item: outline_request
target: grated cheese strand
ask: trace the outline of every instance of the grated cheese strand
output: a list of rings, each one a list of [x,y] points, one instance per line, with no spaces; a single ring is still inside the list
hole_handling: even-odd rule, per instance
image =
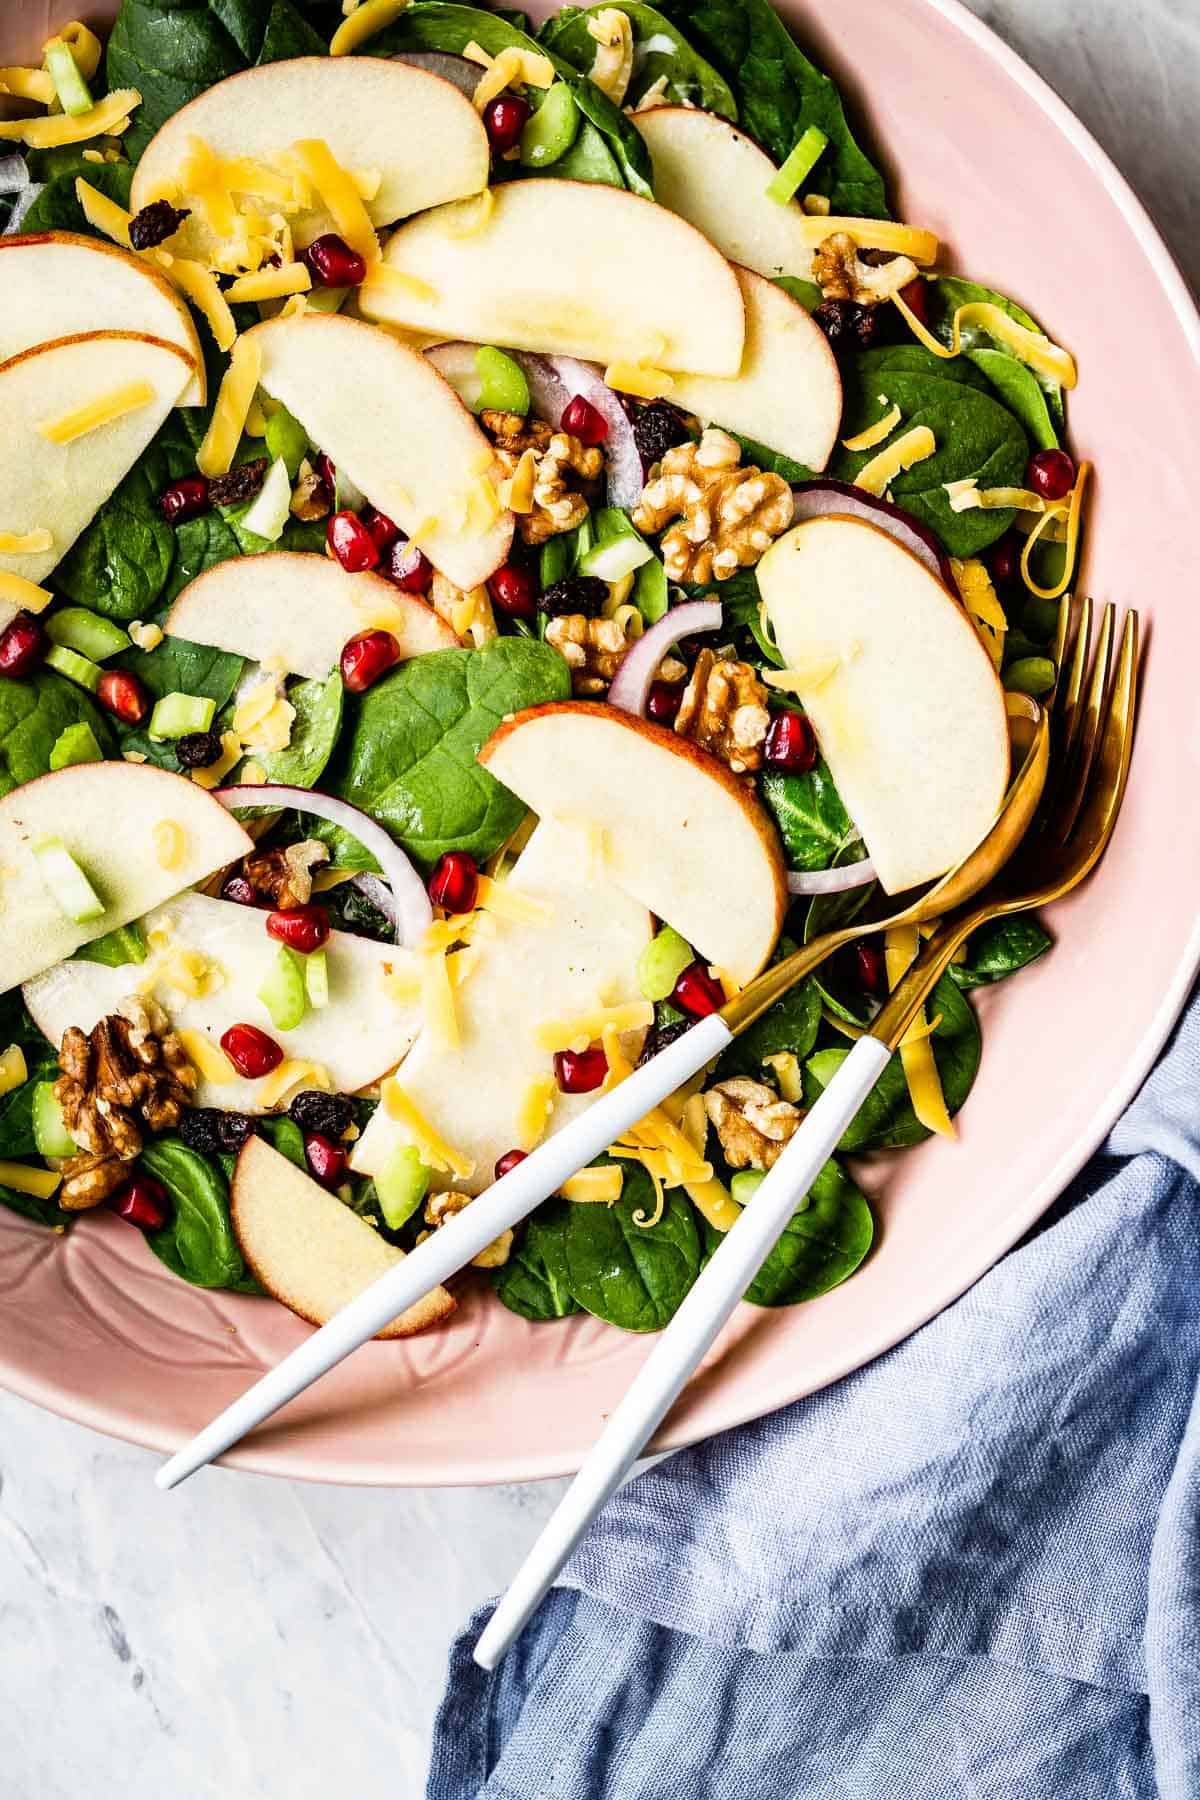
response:
[[[141,102],[141,94],[134,88],[113,91],[85,113],[73,116],[65,113],[0,123],[0,140],[23,142],[31,149],[47,149],[85,141],[93,137],[118,134],[128,123],[131,113]]]
[[[197,453],[196,464],[201,474],[209,478],[227,473],[231,467],[258,384],[261,366],[261,356],[258,344],[251,338],[240,338],[234,343],[230,364],[223,377],[208,429]],[[235,716],[235,729],[240,729]]]
[[[201,313],[210,329],[218,349],[229,352],[237,338],[237,326],[229,306],[219,288],[213,273],[194,260],[159,256],[159,262],[172,282]]]
[[[544,1074],[532,1078],[527,1086],[518,1109],[516,1125],[516,1142],[518,1147],[527,1152],[533,1149],[542,1138],[551,1115],[558,1090],[554,1075]]]
[[[76,199],[89,224],[127,250],[133,250],[128,232],[132,214],[90,184],[82,177],[77,177],[75,185]]]
[[[1030,591],[1041,600],[1059,599],[1069,588],[1077,561],[1084,494],[1091,471],[1091,464],[1083,461],[1078,468],[1075,486],[1067,499],[1048,507],[1027,539],[1021,558],[1022,576]],[[1066,545],[1062,575],[1053,587],[1046,588],[1039,585],[1030,571],[1033,551],[1052,521],[1066,518]]]
[[[424,1160],[433,1167],[453,1174],[461,1179],[468,1179],[474,1172],[474,1165],[451,1148],[405,1093],[395,1078],[391,1076],[381,1084],[381,1096],[386,1114],[407,1131]]]
[[[936,454],[937,445],[933,432],[926,426],[915,426],[894,442],[882,450],[860,470],[854,482],[855,486],[876,497],[883,497],[891,483],[898,475]]]
[[[351,54],[370,38],[394,22],[408,6],[410,0],[361,0],[347,15],[334,33],[329,46],[330,56],[342,56]]]
[[[940,359],[949,360],[961,353],[963,329],[976,326],[1010,349],[1017,358],[1038,373],[1056,381],[1065,389],[1073,389],[1077,382],[1077,370],[1073,357],[1043,334],[1029,330],[993,302],[971,302],[957,308],[951,323],[951,342],[948,348],[923,324],[900,294],[896,293],[890,297],[921,344]]]
[[[901,422],[903,416],[898,405],[894,404],[876,423],[850,438],[843,439],[843,448],[854,453],[871,449],[885,441]]]
[[[949,1117],[929,1034],[931,1030],[922,1007],[902,1041],[899,1052],[914,1111],[918,1119],[927,1129],[944,1136],[955,1137],[955,1129]],[[889,989],[894,990],[916,957],[919,946],[919,935],[916,925],[892,927],[885,932],[885,958]]]
[[[0,604],[9,604],[18,610],[34,614],[41,613],[53,597],[50,591],[15,573],[0,571]]]
[[[292,151],[303,173],[312,184],[333,218],[337,233],[370,264],[379,260],[379,244],[375,230],[353,178],[335,159],[327,143],[319,138],[298,141]]]
[[[230,304],[249,303],[284,297],[307,292],[311,287],[311,274],[302,262],[293,263],[248,274],[233,281],[225,291],[226,302]]]
[[[130,382],[57,418],[39,421],[36,426],[38,434],[56,445],[65,446],[94,431],[150,404],[155,398],[154,389],[147,382]]]
[[[611,1166],[585,1168],[563,1182],[559,1191],[564,1199],[576,1203],[600,1203],[612,1205],[620,1198],[623,1186],[623,1173],[619,1167]]]

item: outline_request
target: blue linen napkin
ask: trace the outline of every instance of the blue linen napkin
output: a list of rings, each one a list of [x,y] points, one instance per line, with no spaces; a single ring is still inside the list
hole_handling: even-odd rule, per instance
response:
[[[469,1657],[490,1608],[481,1609],[455,1644],[436,1732],[428,1800],[830,1800],[1197,1798],[1200,1793],[1200,1288],[1200,998],[1195,997],[1157,1069],[1102,1149],[1035,1232],[952,1307],[895,1350],[833,1388],[661,1463],[616,1496],[499,1671],[486,1676]]]

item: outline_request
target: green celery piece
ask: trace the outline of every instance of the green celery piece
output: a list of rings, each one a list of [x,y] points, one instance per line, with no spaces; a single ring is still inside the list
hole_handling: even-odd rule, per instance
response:
[[[140,924],[136,922],[126,926],[119,927],[81,947],[75,952],[73,960],[91,961],[110,967],[123,967],[128,964],[142,964],[147,960],[148,949],[144,932]]]
[[[1048,694],[1054,686],[1056,675],[1054,662],[1047,657],[1035,656],[1025,656],[1011,663],[1003,670],[1003,683],[1006,691],[1023,693],[1038,698]]]
[[[481,384],[475,410],[488,409],[525,415],[529,412],[531,403],[527,381],[523,371],[513,358],[493,346],[483,346],[475,351],[475,365]]]
[[[299,422],[282,403],[278,403],[266,421],[265,442],[267,450],[273,461],[283,459],[289,478],[294,482],[298,476],[300,464],[308,453],[309,445],[307,434]]]
[[[155,742],[179,738],[190,733],[208,731],[216,710],[214,699],[172,691],[156,702],[148,724],[148,734]]]
[[[397,1149],[388,1156],[375,1177],[375,1188],[381,1212],[390,1229],[399,1230],[414,1214],[425,1198],[431,1178],[431,1170],[421,1160],[415,1147],[408,1145]]]
[[[74,651],[96,663],[129,649],[131,641],[126,631],[118,625],[83,606],[73,605],[49,613],[44,622],[45,630],[52,643]]]
[[[282,457],[277,457],[268,471],[260,491],[240,521],[242,530],[260,537],[269,543],[275,543],[281,538],[289,520],[292,494],[292,485],[287,466]]]
[[[85,873],[72,856],[60,837],[47,837],[32,845],[32,852],[42,879],[48,890],[67,917],[77,923],[88,923],[104,915],[105,907]]]
[[[35,1086],[32,1100],[31,1121],[34,1140],[39,1154],[46,1157],[66,1158],[76,1155],[79,1146],[67,1130],[60,1105],[54,1094],[52,1081],[42,1081]]]
[[[663,926],[640,954],[637,965],[637,973],[639,988],[646,999],[656,1002],[669,999],[681,974],[695,959],[695,952],[676,930],[669,926]]]
[[[66,727],[55,741],[49,755],[49,768],[56,771],[74,765],[104,760],[103,753],[89,723],[78,722]]]
[[[806,129],[766,188],[766,197],[780,204],[789,203],[801,185],[806,180],[829,144],[828,135],[817,126],[811,124]]]
[[[329,999],[328,965],[326,953],[323,949],[312,952],[304,958],[304,974],[307,1000],[309,1005],[316,1010],[327,1006]]]
[[[286,945],[281,945],[256,995],[266,1007],[277,1030],[284,1031],[293,1029],[301,1023],[307,1010],[308,1002],[305,974],[302,959]]]
[[[730,1183],[730,1193],[735,1202],[742,1207],[748,1204],[765,1178],[765,1171],[747,1169],[739,1171],[732,1176]]]
[[[548,89],[536,111],[529,118],[522,132],[520,143],[520,162],[523,167],[543,168],[558,161],[571,148],[579,132],[581,116],[570,87],[564,80],[557,80]]]
[[[69,45],[61,39],[52,38],[45,48],[45,62],[64,112],[69,116],[78,117],[90,111],[94,103],[93,98],[75,60]]]
[[[98,690],[102,672],[94,662],[64,645],[52,643],[44,659],[46,665],[92,694]]]

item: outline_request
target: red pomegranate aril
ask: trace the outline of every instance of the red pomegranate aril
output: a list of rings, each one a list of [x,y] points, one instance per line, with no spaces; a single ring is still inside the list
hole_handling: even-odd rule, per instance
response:
[[[703,962],[697,960],[682,972],[677,981],[671,997],[672,1005],[696,1017],[703,1017],[720,1010],[727,998],[720,982]]]
[[[582,1052],[567,1050],[556,1053],[553,1058],[556,1081],[562,1093],[579,1094],[593,1091],[602,1085],[608,1073],[607,1057],[602,1047],[592,1046]]]
[[[31,672],[43,659],[46,648],[46,635],[36,616],[20,611],[0,634],[0,677],[19,678]]]
[[[1020,577],[1023,540],[1014,532],[1007,532],[993,545],[988,554],[988,564],[991,576],[996,585],[1001,588],[1011,587]]]
[[[528,1153],[518,1148],[514,1148],[505,1153],[494,1163],[494,1179],[499,1180],[527,1159]]]
[[[477,899],[479,878],[477,865],[474,858],[465,852],[447,852],[439,859],[429,879],[428,890],[431,901],[451,914],[464,914],[473,910]]]
[[[127,671],[111,670],[101,676],[96,692],[97,701],[107,710],[124,723],[135,726],[143,722],[150,710],[150,702],[144,686],[138,677]]]
[[[305,1158],[313,1178],[326,1187],[334,1188],[347,1176],[348,1158],[345,1147],[321,1133],[310,1133],[305,1136],[304,1143]]]
[[[491,101],[484,109],[483,120],[492,149],[500,154],[518,145],[525,124],[529,119],[531,110],[527,102],[516,96],[502,95]]]
[[[357,286],[365,280],[367,269],[366,262],[362,255],[354,250],[339,235],[330,233],[317,238],[300,253],[316,287],[331,288]]]
[[[349,691],[357,693],[364,692],[393,667],[400,657],[400,647],[396,638],[389,632],[381,628],[357,634],[343,646],[340,661],[342,680]]]
[[[144,1174],[138,1174],[109,1197],[107,1204],[117,1215],[144,1230],[157,1230],[166,1223],[169,1207],[166,1191],[158,1181]]]
[[[855,943],[848,952],[853,973],[859,984],[872,994],[883,994],[887,988],[886,963],[882,945],[877,938],[864,938]]]
[[[817,745],[814,731],[808,717],[799,713],[787,711],[776,715],[769,728],[764,746],[764,762],[768,768],[791,774],[800,774],[812,769],[817,761]]]
[[[219,1040],[222,1049],[239,1074],[248,1079],[257,1079],[271,1073],[283,1060],[283,1050],[276,1041],[256,1026],[246,1023],[237,1023],[228,1028]]]
[[[646,715],[649,720],[664,725],[672,725],[678,714],[682,701],[684,689],[682,684],[675,684],[664,681],[655,681],[649,689],[646,704]]]
[[[504,565],[489,578],[487,584],[489,594],[495,606],[510,617],[531,618],[536,612],[538,585],[532,571],[517,564],[509,563]]]
[[[929,286],[922,278],[918,277],[900,290],[900,297],[913,313],[921,324],[928,327],[929,321]]]
[[[402,590],[411,593],[426,594],[431,584],[433,575],[433,567],[420,549],[409,540],[401,539],[389,548],[384,571],[389,579]]]
[[[609,433],[609,425],[603,414],[583,396],[577,394],[570,401],[562,413],[560,425],[562,430],[575,437],[586,447],[595,447],[605,442]]]
[[[163,517],[169,524],[176,525],[198,516],[209,508],[209,483],[205,477],[198,475],[180,479],[170,485],[160,494],[158,504]]]
[[[325,452],[318,452],[313,459],[313,465],[322,485],[327,492],[332,506],[336,497],[337,481],[336,466]]]
[[[221,897],[227,901],[238,905],[251,906],[256,904],[257,894],[253,884],[244,874],[236,873],[227,878],[221,889]]]
[[[1064,499],[1071,491],[1076,481],[1076,466],[1069,453],[1059,448],[1049,448],[1037,452],[1029,463],[1027,478],[1030,487],[1044,500],[1052,502]]]
[[[351,574],[376,568],[380,560],[380,550],[368,528],[353,511],[344,510],[333,514],[328,521],[326,533],[329,547],[343,568]]]
[[[299,954],[308,955],[319,949],[328,940],[330,929],[328,914],[323,906],[312,902],[291,908],[272,911],[266,918],[267,933]]]
[[[381,553],[390,549],[402,536],[400,529],[389,517],[373,507],[369,507],[363,515],[362,522],[373,541]]]

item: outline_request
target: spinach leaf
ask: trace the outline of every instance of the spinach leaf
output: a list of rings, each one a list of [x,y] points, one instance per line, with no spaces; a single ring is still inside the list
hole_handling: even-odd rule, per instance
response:
[[[732,433],[742,450],[744,463],[779,475],[789,483],[807,482],[820,478],[816,472],[768,446],[734,432]]]
[[[1026,967],[1046,953],[1053,945],[1050,935],[1035,917],[1026,915],[997,921],[977,932],[967,943],[963,962],[951,964],[948,973],[961,989],[993,984]]]
[[[64,1231],[77,1215],[61,1210],[53,1199],[46,1200],[0,1185],[0,1205],[43,1226]]]
[[[276,1115],[262,1118],[258,1122],[258,1133],[268,1141],[274,1149],[303,1171],[308,1173],[304,1147],[304,1136],[300,1127],[287,1115]]]
[[[228,700],[239,680],[244,664],[243,657],[180,638],[166,637],[153,650],[147,651],[133,647],[114,659],[114,665],[134,672],[144,683],[153,700],[175,691],[213,699],[219,708]],[[169,745],[156,744],[140,731],[135,747],[131,734],[122,739],[125,747],[134,747],[158,761],[164,753],[174,757]]]
[[[165,120],[217,82],[248,67],[299,56],[326,54],[327,43],[288,0],[133,0],[124,0],[108,41],[105,67],[109,88],[135,87],[143,97],[123,142],[135,160]]]
[[[738,1074],[760,1079],[767,1057],[782,1053],[792,1053],[801,1064],[808,1058],[816,1042],[821,1021],[822,994],[817,982],[810,976],[801,981],[771,1007],[765,1014],[738,1036],[721,1057],[717,1073],[722,1080]],[[781,944],[781,953],[789,952],[793,945]]]
[[[623,1194],[613,1205],[569,1203],[565,1229],[565,1256],[569,1291],[585,1311],[629,1331],[655,1331],[667,1324],[700,1272],[701,1246],[692,1204],[675,1189],[667,1192],[662,1218],[653,1227],[636,1224],[634,1213],[652,1217],[656,1204],[650,1179],[639,1165],[626,1163]]]
[[[970,1093],[980,1062],[980,1032],[972,1007],[949,976],[941,978],[927,1006],[931,1016],[941,1016],[931,1038],[948,1111],[954,1115]],[[922,1141],[931,1135],[914,1114],[898,1053],[890,1060],[880,1080],[847,1129],[837,1148],[844,1152],[902,1148]],[[812,1106],[850,1051],[840,1047],[821,1050],[810,1058],[804,1069],[804,1097],[806,1106]]]
[[[603,136],[589,120],[583,120],[574,142],[566,153],[553,166],[553,173],[557,179],[570,179],[620,187],[624,186],[621,171]]]
[[[962,333],[963,352],[977,365],[1012,407],[1037,441],[1037,434],[1029,427],[1031,418],[1053,435],[1038,447],[1053,447],[1065,429],[1065,402],[1061,384],[1052,377],[1036,374],[1006,347],[992,339],[981,326],[971,326]],[[949,346],[952,338],[952,318],[959,307],[980,301],[996,305],[1028,330],[1041,331],[1039,323],[1021,307],[1003,295],[980,284],[956,277],[940,276],[928,284],[930,307],[930,329]],[[1041,391],[1041,407],[1030,393],[1030,386]],[[1025,418],[1022,407],[1029,408],[1030,418]],[[1014,396],[1020,395],[1021,405],[1014,404]]]
[[[55,572],[55,586],[69,599],[120,623],[151,616],[167,583],[176,549],[176,534],[162,516],[156,499],[172,477],[165,454],[157,443],[150,446],[77,539]]]
[[[695,106],[737,122],[737,108],[733,92],[715,68],[695,51],[673,22],[652,6],[631,0],[620,9],[628,16],[634,36],[633,71],[623,103],[634,108],[645,92],[666,77],[665,98],[670,104]],[[594,61],[597,45],[588,30],[589,22],[606,9],[601,4],[583,10],[569,5],[548,19],[539,33],[540,42],[586,76]]]
[[[113,740],[108,722],[84,690],[50,670],[43,669],[24,679],[0,681],[0,797],[15,787],[49,771],[49,754],[65,727],[80,722],[89,724],[104,752],[111,752]]]
[[[1045,392],[1036,375],[1029,367],[1010,354],[997,348],[986,348],[970,352],[970,360],[984,372],[995,391],[1025,428],[1034,446],[1039,449],[1056,447],[1060,439],[1052,419]]]
[[[178,1139],[163,1136],[146,1145],[140,1159],[146,1170],[166,1188],[172,1203],[172,1216],[162,1228],[145,1234],[152,1251],[169,1269],[194,1285],[206,1288],[228,1288],[244,1281],[247,1271],[230,1224],[227,1182],[211,1160],[185,1147]]]
[[[828,1161],[818,1175],[805,1204],[797,1211],[744,1296],[754,1304],[771,1307],[795,1304],[815,1298],[842,1283],[859,1267],[870,1249],[874,1234],[874,1222],[868,1202],[850,1175],[834,1160]]]
[[[39,1083],[54,1080],[59,1072],[58,1062],[49,1045],[43,1041],[41,1058],[35,1062],[27,1055],[28,1079],[17,1088],[0,1097],[0,1158],[16,1158],[37,1156],[38,1150],[32,1126],[33,1093]],[[0,1048],[8,1047],[6,1040]]]
[[[21,232],[31,234],[46,231],[66,231],[109,240],[95,230],[85,217],[76,196],[76,180],[80,175],[92,186],[122,206],[128,208],[132,171],[130,163],[92,163],[84,160],[80,151],[74,151],[67,163],[51,177],[26,214]]]
[[[329,784],[332,791],[371,814],[414,856],[428,865],[449,848],[464,850],[482,860],[492,854],[520,823],[527,809],[476,761],[478,750],[505,715],[538,703],[570,697],[569,668],[555,649],[529,639],[504,637],[477,649],[431,652],[401,665],[367,691],[349,722]],[[359,869],[372,866],[361,846],[341,832],[318,831],[332,846],[339,866]]]
[[[569,1316],[582,1310],[570,1292],[565,1249],[571,1203],[556,1199],[542,1208],[530,1220],[507,1262],[493,1277],[494,1292],[507,1308],[525,1318],[537,1322]]]
[[[823,757],[813,768],[800,776],[768,771],[761,779],[761,795],[777,826],[791,867],[801,871],[818,871],[832,867],[853,826]]]
[[[1021,485],[1031,449],[1023,425],[987,388],[985,380],[964,357],[945,363],[917,344],[864,351],[842,365],[846,397],[842,434],[849,437],[875,423],[883,410],[880,395],[901,408],[906,429],[924,425],[932,431],[937,447],[934,455],[896,477],[889,491],[892,499],[935,532],[949,554],[963,558],[977,555],[1009,529],[1015,516],[1011,509],[991,511],[977,509],[957,514],[951,510],[944,484],[975,477],[981,487]],[[839,445],[829,469],[834,477],[853,482],[876,451],[851,452]]]
[[[824,1003],[837,1017],[859,1026],[866,1026],[875,1012],[875,1001],[848,973],[848,959],[836,954],[824,962],[812,977]],[[860,914],[875,894],[876,883],[867,882],[858,887],[813,897],[808,906],[803,933],[805,943],[848,924]],[[867,852],[860,839],[839,846],[832,860],[835,867],[861,860]]]
[[[47,1040],[33,1021],[25,1007],[20,988],[13,988],[0,994],[0,1050],[15,1044],[25,1050],[27,1065],[43,1060],[51,1048]]]
[[[830,142],[806,185],[808,191],[828,194],[833,213],[872,217],[889,217],[883,176],[858,145],[847,122],[837,86],[805,57],[768,0],[660,0],[659,10],[688,35],[695,48],[717,68],[736,96],[740,124],[781,165],[808,126],[817,126]]]

